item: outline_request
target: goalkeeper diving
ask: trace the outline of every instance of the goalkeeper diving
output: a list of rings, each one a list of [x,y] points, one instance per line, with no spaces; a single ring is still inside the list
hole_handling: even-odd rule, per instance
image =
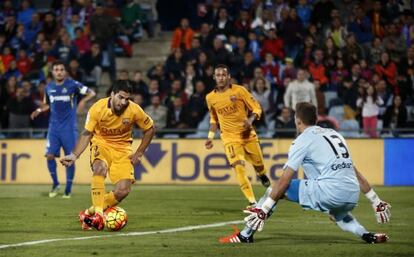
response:
[[[329,214],[330,218],[344,231],[352,233],[367,243],[382,243],[388,241],[388,235],[381,233],[372,233],[362,226],[351,213],[358,203],[361,190],[372,204],[378,223],[387,223],[391,218],[390,205],[380,199],[360,172],[355,168],[345,140],[339,133],[331,129],[327,129],[316,126],[317,116],[316,107],[309,103],[302,102],[297,104],[295,118],[296,128],[299,136],[293,142],[289,150],[288,159],[283,168],[284,172],[278,181],[272,188],[268,188],[256,207],[244,210],[249,214],[245,219],[246,225],[242,232],[237,231],[232,235],[220,239],[220,243],[252,243],[255,232],[262,230],[265,222],[276,210],[277,202],[283,198],[300,204],[303,209],[320,211]],[[291,179],[302,165],[307,179]]]

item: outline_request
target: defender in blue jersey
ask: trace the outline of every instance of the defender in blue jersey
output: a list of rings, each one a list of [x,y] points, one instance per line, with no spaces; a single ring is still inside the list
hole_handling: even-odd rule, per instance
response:
[[[358,201],[361,190],[371,202],[378,222],[383,223],[388,222],[391,216],[389,204],[379,199],[365,178],[354,167],[348,148],[344,139],[340,134],[331,129],[326,129],[315,125],[317,120],[316,107],[309,103],[302,102],[297,104],[296,108],[295,121],[298,134],[300,134],[292,144],[289,151],[288,160],[284,167],[284,172],[277,183],[275,183],[272,189],[268,189],[256,207],[244,211],[250,215],[245,218],[246,226],[242,232],[236,231],[233,235],[221,238],[220,243],[253,243],[253,234],[263,229],[264,222],[273,212],[279,199],[286,197],[287,199],[298,203],[304,208],[328,213],[333,221],[343,230],[353,233],[368,243],[379,243],[386,242],[388,238],[385,234],[368,232],[351,214]],[[295,173],[302,165],[307,179],[292,179]]]
[[[54,80],[47,85],[45,89],[45,98],[44,105],[31,114],[32,120],[42,112],[50,110],[49,126],[48,130],[46,150],[47,166],[53,181],[52,189],[49,194],[49,197],[56,197],[59,190],[59,183],[56,170],[57,167],[55,157],[60,157],[60,149],[63,148],[65,156],[70,154],[75,146],[77,138],[77,110],[81,111],[85,108],[85,104],[96,95],[94,91],[85,86],[79,82],[67,77],[64,63],[60,61],[55,61],[52,65],[52,72]],[[66,168],[66,183],[65,192],[62,198],[70,198],[71,194],[72,183],[74,176],[75,169],[72,165],[71,167]],[[81,95],[85,96],[78,104],[78,100]]]

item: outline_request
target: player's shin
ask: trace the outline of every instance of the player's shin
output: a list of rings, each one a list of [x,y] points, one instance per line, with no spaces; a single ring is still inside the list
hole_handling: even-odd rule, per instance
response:
[[[246,198],[249,202],[250,203],[256,203],[256,199],[250,182],[246,174],[245,167],[241,165],[236,165],[234,168],[236,172],[236,176],[241,190]]]
[[[96,213],[103,214],[104,200],[105,187],[104,182],[105,177],[100,175],[94,175],[92,178],[91,193],[92,199],[92,203],[94,207]]]
[[[342,220],[336,221],[336,224],[344,231],[350,232],[358,236],[358,237],[362,237],[363,234],[368,233],[368,232],[351,214],[347,214]]]
[[[111,192],[106,193],[104,197],[104,204],[103,206],[104,210],[105,210],[111,207],[116,206],[119,202],[115,197],[115,195],[113,191],[109,191]]]
[[[59,185],[57,174],[57,166],[56,161],[53,157],[53,159],[47,159],[47,166],[50,174],[53,181],[53,187],[55,187]]]
[[[72,185],[74,177],[75,171],[75,165],[72,165],[66,168],[66,180],[65,195],[70,195],[71,193]]]

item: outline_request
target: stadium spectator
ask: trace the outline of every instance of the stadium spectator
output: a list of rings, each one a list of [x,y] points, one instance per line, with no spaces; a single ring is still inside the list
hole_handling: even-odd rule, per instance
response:
[[[328,79],[326,75],[326,69],[324,65],[324,60],[323,51],[320,49],[316,49],[313,55],[313,60],[308,67],[310,75],[312,76],[313,80],[318,80],[321,86],[325,91],[328,83]]]
[[[23,0],[21,3],[21,9],[18,11],[17,16],[17,22],[23,25],[26,25],[30,23],[33,15],[35,11],[34,10],[30,5],[30,1],[28,0]]]
[[[396,24],[390,23],[386,28],[386,34],[383,40],[383,43],[386,51],[389,52],[390,58],[391,60],[395,62],[399,62],[400,60],[406,52],[406,45],[405,41],[403,37],[400,33],[398,29]]]
[[[32,67],[31,68],[32,63],[31,59],[28,57],[25,49],[21,49],[18,51],[17,68],[19,71],[23,76],[23,77],[31,71]]]
[[[272,29],[276,29],[276,24],[274,20],[274,16],[270,9],[266,9],[262,12],[261,16],[257,16],[253,21],[251,24],[251,28],[254,32],[255,34],[260,35],[267,35],[268,31]]]
[[[263,60],[266,54],[266,53],[270,53],[279,60],[283,60],[284,58],[284,44],[283,40],[277,37],[277,34],[275,29],[270,29],[268,33],[268,37],[263,41],[263,46],[262,46],[260,54]]]
[[[291,9],[289,12],[289,16],[287,20],[283,22],[281,32],[281,36],[284,42],[285,52],[286,56],[291,57],[289,58],[295,59],[300,48],[304,34],[304,29],[302,24],[298,17],[295,9]]]
[[[308,5],[307,0],[299,0],[298,3],[298,5],[296,7],[296,11],[298,16],[302,22],[302,23],[305,28],[308,27],[310,20],[312,12],[312,8]]]
[[[407,120],[407,110],[405,105],[402,100],[402,98],[398,95],[394,96],[394,97],[392,105],[388,107],[387,108],[384,114],[383,118],[384,122],[384,126],[382,126],[386,129],[390,129],[393,135],[398,137],[402,132],[397,130],[403,128],[407,127],[406,126]]]
[[[349,74],[348,70],[344,67],[344,63],[342,59],[337,59],[336,62],[335,68],[331,71],[330,76],[330,88],[334,90],[338,90],[337,89],[341,84],[344,80],[346,78],[350,75]]]
[[[239,15],[237,19],[234,23],[234,25],[235,33],[239,36],[245,39],[249,38],[248,37],[248,34],[250,31],[252,21],[248,10],[246,9],[241,9],[239,13]]]
[[[77,37],[76,33],[76,29],[84,27],[80,19],[78,14],[73,14],[71,18],[70,22],[68,22],[65,26],[66,31],[68,34],[71,40],[75,40]]]
[[[43,22],[42,31],[44,32],[46,39],[46,40],[51,41],[56,39],[61,27],[57,22],[55,18],[54,14],[55,13],[49,12],[45,14],[45,17]]]
[[[375,72],[380,75],[380,77],[386,81],[389,87],[394,93],[394,94],[398,94],[399,93],[399,89],[397,83],[397,67],[395,63],[391,60],[389,54],[386,52],[382,52],[380,62],[375,65]]]
[[[368,49],[369,45],[373,38],[371,21],[368,16],[367,17],[362,7],[358,6],[355,9],[355,16],[350,19],[352,19],[348,24],[348,30],[349,32],[354,34],[356,39],[357,43],[364,47],[364,49]]]
[[[362,117],[364,133],[372,138],[377,138],[377,128],[378,118],[380,106],[384,104],[381,98],[378,97],[375,87],[369,84],[363,88],[363,92],[362,96],[357,101],[357,106],[362,109]]]
[[[351,33],[347,35],[346,41],[346,45],[344,48],[344,61],[345,59],[347,65],[350,65],[358,61],[363,58],[364,54],[364,50],[363,49],[357,42],[354,34],[352,33]]]
[[[194,31],[189,27],[189,23],[188,19],[184,18],[183,18],[180,23],[180,27],[176,28],[173,34],[173,37],[171,43],[171,48],[173,51],[178,48],[187,49],[187,50],[192,48],[191,47],[192,40],[194,36]]]
[[[139,94],[143,96],[144,98],[144,103],[147,104],[148,100],[148,86],[143,79],[143,75],[141,70],[136,70],[134,73],[132,81],[132,93],[135,94]]]
[[[203,47],[201,46],[201,42],[199,37],[193,37],[192,40],[191,45],[191,49],[187,50],[185,55],[186,55],[187,62],[189,62],[194,65],[197,61],[199,54],[203,51]]]
[[[67,72],[70,77],[75,80],[80,82],[84,81],[84,73],[80,68],[79,61],[78,63],[77,59],[71,59],[69,63]]]
[[[183,54],[183,50],[180,48],[175,48],[171,54],[168,57],[166,61],[165,68],[165,74],[166,72],[168,78],[171,79],[178,78],[180,79],[184,77],[185,63],[185,58]]]
[[[235,32],[234,31],[233,22],[230,20],[227,9],[223,7],[220,7],[218,11],[217,19],[213,23],[213,34],[217,36],[224,36],[228,38],[229,36],[234,34]]]
[[[98,86],[101,84],[100,79],[101,81],[102,67],[103,69],[102,64],[103,59],[99,44],[95,43],[91,47],[90,51],[87,52],[80,58],[80,62],[81,66],[85,72],[86,80],[95,84]]]
[[[278,87],[276,86],[280,84],[280,79],[279,75],[280,71],[280,67],[278,63],[274,60],[273,55],[270,53],[266,53],[265,56],[265,62],[261,64],[262,72],[267,81],[271,84],[273,89],[275,89]]]
[[[145,18],[140,5],[132,0],[127,0],[121,11],[121,24],[123,29],[123,33],[127,35],[130,41],[131,42],[138,41],[142,36],[142,25],[144,22]]]
[[[219,63],[228,64],[230,60],[230,55],[227,49],[223,47],[225,46],[224,45],[222,37],[215,37],[213,41],[213,47],[209,53],[209,55],[211,62],[216,64]]]
[[[30,116],[31,112],[35,109],[34,103],[31,101],[30,97],[25,94],[23,87],[17,87],[15,93],[15,97],[9,98],[7,102],[7,108],[9,113],[8,124],[10,129],[17,129],[30,128]],[[25,137],[29,136],[23,132],[13,132],[11,136],[16,138]]]
[[[369,13],[370,20],[372,21],[372,32],[375,37],[383,38],[383,37],[385,33],[385,25],[387,22],[386,12],[385,9],[383,9],[381,1],[376,0],[378,1],[374,1],[373,8]]]
[[[200,80],[199,80],[195,82],[195,90],[193,94],[191,96],[189,100],[188,104],[186,108],[189,112],[190,117],[189,118],[189,127],[192,128],[196,128],[200,121],[203,119],[207,112],[207,108],[205,100],[206,95],[206,91],[205,84]]]
[[[295,61],[295,66],[300,67],[308,67],[310,64],[312,60],[312,56],[315,48],[314,40],[311,36],[307,36],[303,42],[301,46],[301,48],[296,58],[287,57],[289,58]]]
[[[13,76],[8,79],[7,80],[1,91],[0,105],[1,109],[1,127],[4,128],[9,128],[9,112],[8,103],[9,99],[12,99],[16,97],[17,79]]]
[[[32,17],[31,18],[31,22],[25,25],[24,32],[24,37],[28,45],[32,45],[31,44],[36,38],[37,34],[41,31],[42,27],[42,24],[40,20],[40,15],[37,13],[33,13]]]
[[[184,108],[182,100],[180,97],[175,97],[177,98],[172,99],[171,105],[168,107],[167,118],[167,124],[166,128],[171,129],[186,129],[190,126],[188,121],[189,117]],[[179,136],[181,137],[185,137],[186,133],[184,132],[178,132]]]
[[[167,124],[167,116],[168,108],[164,105],[161,103],[161,99],[159,94],[155,94],[151,96],[151,104],[149,105],[145,108],[145,112],[153,119],[155,128],[156,130],[160,130],[165,128]]]
[[[309,102],[317,106],[317,101],[315,93],[315,88],[313,84],[307,79],[307,75],[305,69],[299,69],[297,73],[297,77],[295,81],[290,82],[286,90],[284,97],[284,102],[285,106],[290,108],[294,110],[297,103],[302,102]]]
[[[276,131],[273,137],[282,138],[291,138],[295,137],[296,132],[295,131],[295,125],[293,116],[290,108],[286,107],[283,107],[279,116],[277,117],[275,125],[275,129],[281,131]]]
[[[333,19],[332,22],[330,29],[327,29],[326,34],[326,38],[332,38],[336,47],[341,48],[342,48],[346,45],[345,40],[347,36],[348,32],[346,28],[342,25],[340,18],[337,17]]]
[[[73,44],[76,48],[78,52],[80,57],[84,56],[83,55],[91,50],[92,44],[89,38],[84,32],[84,31],[81,27],[77,27],[75,30],[75,36],[76,36],[73,40]]]
[[[164,101],[166,106],[169,107],[173,104],[175,99],[178,98],[182,99],[181,100],[181,105],[186,105],[188,102],[188,97],[187,93],[183,90],[182,85],[182,83],[180,79],[174,79],[171,84],[170,90],[167,93],[166,97]]]
[[[54,57],[61,60],[65,63],[68,64],[71,59],[74,59],[78,57],[78,53],[76,47],[72,43],[68,33],[65,32],[61,34],[60,39],[55,45],[53,50],[52,51]]]
[[[372,43],[370,50],[369,57],[370,63],[375,64],[379,62],[381,58],[381,55],[384,51],[385,53],[385,48],[384,48],[382,40],[378,37],[375,37]]]
[[[313,84],[315,88],[315,94],[317,102],[317,113],[319,116],[323,116],[326,115],[325,96],[325,95],[321,90],[321,84],[319,80],[313,80]]]
[[[104,13],[104,9],[100,4],[96,8],[95,12],[90,19],[90,30],[92,38],[95,42],[99,44],[102,51],[107,57],[105,59],[107,63],[106,65],[109,70],[111,81],[115,81],[116,73],[116,66],[115,59],[114,46],[115,38],[119,30],[119,24],[117,20],[111,16]]]
[[[330,15],[332,10],[335,9],[335,5],[333,1],[327,0],[323,0],[319,1],[314,5],[311,17],[311,23],[316,24],[319,30],[325,27],[329,24],[331,20],[331,16]]]

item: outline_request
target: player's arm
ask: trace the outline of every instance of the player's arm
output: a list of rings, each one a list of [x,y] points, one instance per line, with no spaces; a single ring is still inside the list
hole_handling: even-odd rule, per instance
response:
[[[78,158],[84,151],[89,144],[91,139],[92,139],[93,133],[85,129],[82,133],[78,140],[78,141],[72,153],[66,156],[65,156],[60,160],[61,164],[67,167],[73,165],[74,163]]]
[[[86,109],[85,108],[86,103],[96,96],[96,95],[95,91],[89,88],[87,88],[86,96],[79,101],[77,109],[77,113],[84,113],[82,112]]]
[[[273,185],[272,190],[270,194],[259,208],[254,208],[245,210],[245,212],[249,214],[244,220],[246,221],[246,225],[254,230],[259,231],[263,230],[264,222],[268,216],[271,211],[273,210],[279,199],[283,198],[287,189],[288,188],[295,173],[295,172],[290,166],[285,166],[283,174],[278,181],[278,182]]]
[[[354,165],[354,168],[360,187],[361,190],[369,201],[370,201],[373,208],[374,209],[378,224],[379,223],[385,223],[389,221],[391,216],[391,212],[390,211],[391,205],[384,201],[380,199],[367,180],[356,168]]]
[[[43,98],[43,103],[34,111],[32,112],[30,116],[33,121],[38,115],[39,115],[43,112],[48,111],[50,107],[49,106],[50,103],[49,98],[45,92],[44,100]]]
[[[213,140],[215,136],[215,134],[218,128],[218,117],[216,112],[214,108],[213,108],[208,100],[209,99],[206,99],[208,108],[210,113],[210,126],[207,139],[205,143],[206,150],[207,149],[211,149],[213,146]]]
[[[242,91],[243,100],[247,107],[251,112],[251,113],[247,119],[244,124],[245,129],[251,129],[254,121],[259,119],[262,113],[262,109],[259,103],[254,97],[253,95],[249,93],[246,89],[243,88]]]
[[[148,147],[152,140],[155,134],[155,129],[152,125],[151,127],[143,132],[143,136],[140,144],[138,148],[134,154],[130,156],[131,163],[134,165],[138,164],[140,162],[145,151]]]

